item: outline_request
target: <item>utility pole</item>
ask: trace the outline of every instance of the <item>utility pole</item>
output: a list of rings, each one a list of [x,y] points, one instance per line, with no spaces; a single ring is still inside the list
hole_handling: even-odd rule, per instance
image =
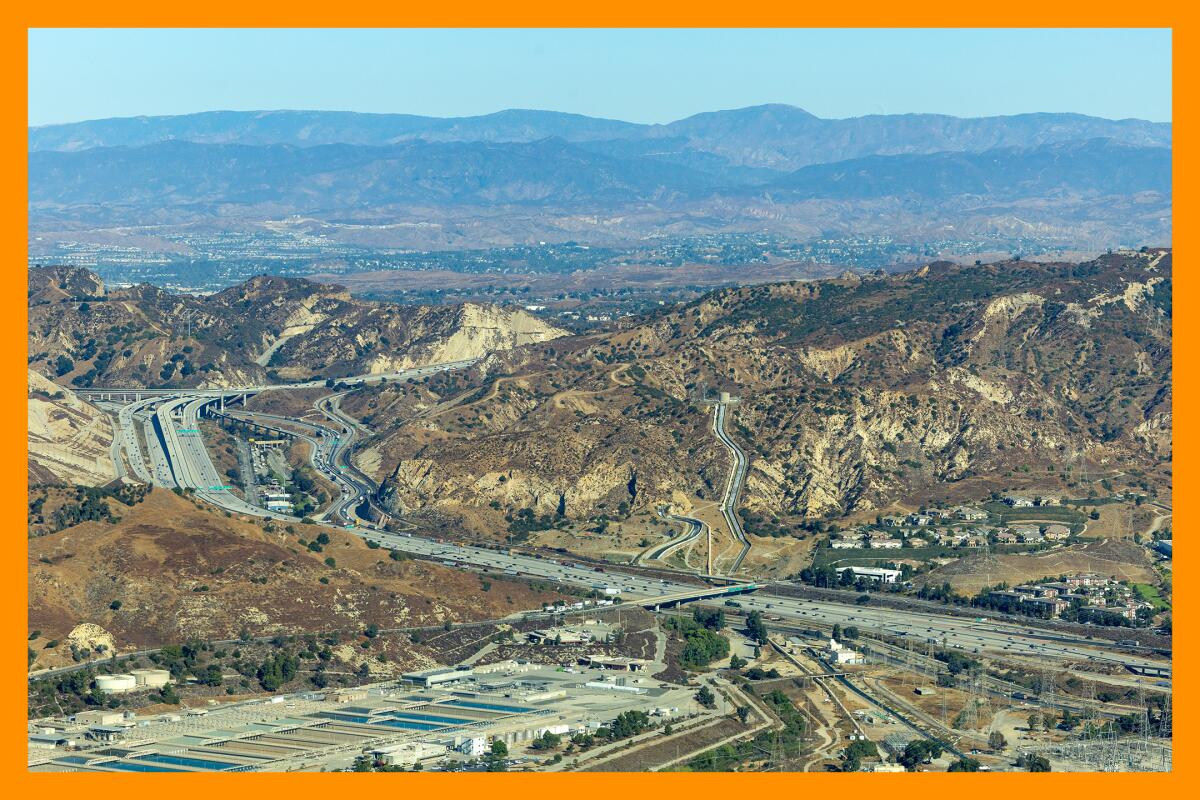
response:
[[[706,525],[707,533],[707,551],[706,574],[711,575],[713,574],[712,552],[712,531],[711,526]]]

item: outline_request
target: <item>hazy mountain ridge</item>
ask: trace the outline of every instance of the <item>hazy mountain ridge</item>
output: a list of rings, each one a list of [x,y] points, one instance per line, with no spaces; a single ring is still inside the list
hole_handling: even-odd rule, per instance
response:
[[[651,238],[753,232],[804,240],[822,236],[881,236],[930,241],[1032,236],[1071,249],[1095,250],[1098,244],[1161,245],[1171,241],[1171,124],[1130,120],[1106,120],[1073,114],[1036,114],[972,119],[920,114],[824,120],[791,106],[771,105],[696,115],[667,125],[650,126],[553,113],[513,110],[461,120],[326,112],[217,112],[179,117],[109,120],[30,129],[28,216],[40,248],[70,247],[79,231],[138,246],[129,229],[156,225],[161,232],[251,229],[295,216],[375,228],[355,235],[382,246],[422,250],[570,241],[621,246]]]
[[[71,153],[35,153],[30,156],[30,201],[34,207],[65,205],[152,205],[211,206],[272,204],[305,211],[334,210],[406,204],[425,205],[540,203],[595,204],[671,198],[718,185],[716,178],[686,167],[645,159],[619,159],[579,148],[556,138],[529,143],[431,143],[415,141],[384,147],[338,144],[304,148],[287,145],[220,145],[168,142],[133,148],[103,148]]]
[[[408,205],[554,205],[599,208],[632,203],[674,204],[717,197],[741,200],[767,195],[780,202],[814,199],[861,200],[914,195],[942,202],[964,194],[1010,199],[1065,194],[1122,195],[1145,191],[1171,193],[1171,150],[1137,147],[1102,139],[1025,148],[1000,148],[979,153],[878,156],[803,168],[760,186],[727,182],[739,178],[760,184],[765,174],[710,164],[687,166],[652,156],[613,157],[552,138],[531,143],[407,143],[386,147],[326,145],[316,147],[217,145],[170,142],[135,148],[102,148],[73,153],[36,153],[29,156],[30,202],[33,212],[74,207],[180,208],[225,213],[230,206],[281,206],[308,213]]]
[[[118,118],[29,128],[29,150],[80,150],[94,147],[137,146],[170,140],[217,143],[316,145],[337,143],[387,146],[410,138],[429,141],[528,142],[550,137],[579,142],[613,139],[652,139],[683,136],[694,149],[727,157],[732,164],[790,170],[806,165],[873,155],[946,151],[978,151],[1007,146],[1034,146],[1056,142],[1104,137],[1140,146],[1171,146],[1171,124],[1133,120],[1109,120],[1077,114],[1028,114],[967,119],[937,114],[873,115],[843,119],[822,119],[794,106],[772,104],[702,113],[663,125],[647,125],[558,112],[512,109],[474,117],[440,118],[401,114],[366,114],[330,111],[218,111],[179,116]]]

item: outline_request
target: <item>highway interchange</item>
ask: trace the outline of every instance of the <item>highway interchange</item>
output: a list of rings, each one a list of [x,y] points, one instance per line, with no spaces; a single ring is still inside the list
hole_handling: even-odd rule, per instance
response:
[[[616,588],[624,598],[659,598],[697,588],[672,577],[653,577],[620,571],[618,566],[597,567],[563,558],[444,542],[411,532],[387,532],[358,517],[356,510],[372,499],[375,489],[369,478],[353,467],[350,458],[359,425],[338,409],[342,392],[321,399],[315,406],[329,421],[326,426],[274,415],[240,412],[235,416],[264,424],[274,424],[312,442],[312,462],[342,493],[321,515],[382,546],[456,566],[591,588]],[[1000,620],[990,620],[772,595],[768,583],[762,591],[736,599],[742,612],[761,611],[770,624],[826,630],[836,624],[910,640],[922,648],[932,644],[971,653],[989,653],[1027,659],[1120,664],[1126,666],[1160,666],[1165,663],[1112,647],[1110,643]],[[196,425],[203,407],[219,401],[222,392],[181,390],[173,394],[135,402],[118,410],[118,437],[135,474],[151,474],[155,485],[192,489],[198,498],[233,513],[295,522],[297,518],[254,506],[230,492],[215,468]],[[745,474],[745,456],[724,432],[724,404],[720,403],[714,412],[714,430],[734,457],[726,498],[735,498]],[[681,518],[690,528],[660,549],[659,557],[698,536],[703,528],[701,521]],[[142,426],[151,464],[145,466],[137,440],[136,425]],[[737,524],[735,499],[721,508],[731,526]],[[395,375],[399,379],[459,365],[444,365]],[[226,397],[255,390],[224,390]]]

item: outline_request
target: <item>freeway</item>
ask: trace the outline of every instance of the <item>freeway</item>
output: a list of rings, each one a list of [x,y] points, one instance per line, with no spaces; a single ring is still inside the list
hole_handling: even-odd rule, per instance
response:
[[[171,460],[166,449],[165,433],[161,430],[162,426],[158,413],[148,409],[146,418],[142,423],[152,467],[153,481],[155,485],[171,488],[179,486]]]
[[[364,502],[369,503],[382,517],[387,515],[386,510],[377,507],[373,500],[376,488],[372,479],[354,466],[350,458],[357,433],[360,427],[359,423],[340,410],[340,401],[347,391],[317,400],[316,408],[340,428],[341,434],[334,439],[328,458],[329,474],[336,476],[343,491],[342,499],[336,502],[327,516],[333,517],[340,516],[346,523],[355,524],[361,522],[356,511]]]
[[[734,601],[747,611],[758,610],[770,620],[802,626],[855,626],[861,630],[909,639],[923,646],[932,644],[969,653],[990,653],[1021,658],[1130,666],[1161,666],[1166,663],[1112,649],[1110,643],[1053,633],[1017,623],[947,616],[931,612],[863,607],[830,601],[774,596],[762,592]],[[317,406],[344,431],[322,452],[343,479],[343,498],[337,502],[336,513],[344,520],[360,523],[354,532],[371,542],[451,565],[592,588],[613,588],[623,596],[654,600],[695,591],[696,585],[669,579],[621,572],[528,553],[448,543],[410,533],[390,533],[354,516],[353,508],[371,497],[375,489],[369,478],[348,464],[357,424],[337,408],[337,394]],[[182,486],[195,488],[196,496],[234,513],[292,521],[296,518],[252,506],[223,489],[199,433],[180,433],[195,430],[198,413],[212,396],[172,398],[159,403],[154,419],[162,433],[162,449],[170,470]],[[744,458],[736,461],[731,484],[739,484],[745,469]],[[723,414],[719,407],[714,426],[723,430]],[[180,408],[182,425],[177,427],[172,416]]]
[[[253,411],[227,411],[222,413],[226,418],[247,422],[284,435],[301,439],[310,445],[309,460],[314,469],[321,473],[339,489],[339,495],[331,504],[318,513],[312,515],[314,519],[320,520],[329,517],[337,517],[346,504],[354,488],[334,466],[332,458],[339,435],[335,430],[306,421]]]
[[[976,619],[940,615],[929,612],[845,605],[831,601],[799,599],[761,594],[737,600],[745,611],[759,611],[768,619],[826,627],[838,624],[913,641],[915,647],[924,648],[930,645],[960,650],[965,654],[986,653],[1015,657],[1118,664],[1125,666],[1158,663],[1106,647],[1109,643],[1077,636],[1052,633],[1032,627],[1001,621],[980,622]]]
[[[185,400],[194,401],[194,409],[182,412],[189,422],[184,428],[195,429],[200,407],[212,400],[260,393],[265,391],[320,387],[325,385],[324,379],[305,382],[252,387],[177,389],[128,389],[93,387],[79,390],[79,395],[101,399],[106,404],[116,402],[111,395],[133,395],[139,398],[117,408],[117,432],[110,453],[120,476],[125,473],[119,451],[124,450],[135,476],[141,481],[168,488],[192,488],[226,510],[249,514],[254,507],[229,494],[206,453],[197,434],[185,434],[182,439],[171,419]],[[344,427],[349,437],[339,442],[335,436],[327,455],[320,436],[313,439],[313,462],[342,489],[343,496],[325,514],[352,523],[357,520],[353,511],[375,491],[368,477],[356,470],[347,458],[356,423],[340,414],[335,405],[345,391],[332,402],[332,412],[324,412]],[[340,383],[353,386],[389,380],[399,380],[470,367],[478,358],[429,365],[390,373],[356,375],[340,379]],[[136,428],[142,426],[151,464],[143,460]],[[317,426],[281,417],[273,417],[278,420],[324,430]],[[291,518],[258,509],[259,515],[282,519]],[[196,436],[194,448],[187,436]]]
[[[150,473],[143,457],[136,428],[141,427],[144,435],[147,416],[143,409],[138,406],[142,404],[134,404],[134,408],[130,412],[123,409],[119,415],[122,447],[130,464],[134,474],[140,481],[151,482]]]
[[[160,405],[157,413],[159,422],[163,429],[167,452],[182,488],[192,488],[198,497],[231,512],[282,519],[291,518],[266,511],[251,504],[232,494],[217,471],[205,446],[198,427],[199,414],[204,405],[211,402],[211,398],[201,397],[168,401]],[[181,410],[181,425],[177,428],[171,419],[172,413],[177,407]]]
[[[727,403],[718,402],[715,407],[713,429],[714,433],[730,452],[732,461],[725,492],[721,505],[721,511],[735,540],[740,542],[742,546],[731,567],[729,574],[736,574],[740,569],[746,556],[750,552],[751,544],[743,529],[737,514],[737,505],[747,466],[747,460],[743,451],[725,432],[725,418]]]
[[[137,428],[145,423],[145,408],[157,400],[144,400],[121,406],[118,410],[112,452],[119,474],[124,475],[123,462],[127,460],[137,480],[147,483],[152,482],[151,472],[146,465],[138,439]],[[121,450],[126,454],[122,461]]]
[[[863,607],[826,601],[804,600],[760,593],[741,597],[736,602],[747,611],[758,610],[769,618],[774,617],[794,623],[829,627],[836,623],[878,633],[911,638],[923,645],[929,641],[970,653],[977,650],[1018,656],[1125,665],[1162,664],[1103,647],[1104,643],[1071,636],[1049,636],[1032,628],[1001,622],[980,623],[968,618],[946,617],[931,613]],[[467,546],[447,545],[410,534],[394,534],[366,528],[359,535],[394,549],[466,565],[591,587],[600,583],[593,568],[552,559]],[[673,581],[614,572],[610,568],[601,579],[603,585],[618,588],[625,594],[668,596],[696,588]]]

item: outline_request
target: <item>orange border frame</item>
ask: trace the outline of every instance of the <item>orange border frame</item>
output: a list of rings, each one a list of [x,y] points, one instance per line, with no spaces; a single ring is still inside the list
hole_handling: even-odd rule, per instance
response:
[[[1189,90],[1197,71],[1190,16],[1178,5],[1156,0],[1134,4],[1102,0],[1061,0],[1056,4],[1021,0],[990,8],[933,0],[917,7],[871,0],[848,7],[807,8],[798,3],[770,2],[747,8],[709,0],[612,0],[599,7],[567,7],[545,0],[503,4],[466,0],[452,8],[366,3],[364,7],[339,7],[309,2],[211,0],[203,5],[174,7],[138,0],[111,6],[63,0],[49,8],[5,10],[0,31],[0,60],[4,67],[3,146],[9,190],[4,197],[4,251],[13,277],[26,267],[27,30],[31,27],[199,26],[424,27],[858,27],[1077,26],[1173,28],[1176,140],[1186,143],[1175,151],[1175,249],[1190,251],[1192,202],[1189,180],[1195,171]],[[928,798],[970,791],[978,797],[1007,797],[1032,790],[1076,797],[1152,792],[1159,797],[1195,792],[1198,784],[1190,725],[1198,703],[1188,687],[1175,700],[1175,771],[1170,774],[1007,773],[986,775],[750,774],[408,774],[398,778],[310,773],[170,776],[35,774],[26,772],[25,703],[15,689],[27,680],[19,649],[26,632],[27,576],[25,558],[0,588],[5,632],[1,676],[12,689],[0,725],[3,774],[19,797],[55,792],[142,791],[174,777],[190,791],[220,791],[224,797],[262,797],[264,792],[281,791],[298,798],[346,790],[374,792],[406,789],[465,799],[486,792],[489,800],[515,800],[550,794],[635,795],[649,791],[692,795],[808,791],[884,792],[891,798]],[[13,287],[0,297],[0,339],[3,355],[0,417],[9,443],[21,440],[20,422],[25,393],[19,358],[27,338],[26,307]],[[1181,633],[1176,645],[1177,686],[1190,687],[1196,649],[1190,642],[1200,629],[1189,583],[1173,586]],[[1181,415],[1174,431],[1185,476],[1173,489],[1185,520],[1195,518],[1191,502],[1197,483],[1188,465],[1195,463],[1197,424]],[[9,460],[3,464],[0,504],[10,522],[10,547],[24,524],[18,513],[27,503],[25,464]],[[1200,347],[1197,318],[1185,315],[1173,332],[1186,368],[1177,386],[1187,398],[1198,383],[1191,355]],[[1185,268],[1174,285],[1185,303],[1200,303],[1196,278]],[[1175,562],[1190,570],[1196,560],[1185,545]],[[1038,58],[1038,53],[1013,53],[1012,58]],[[1114,53],[1113,58],[1137,58],[1137,53]]]

